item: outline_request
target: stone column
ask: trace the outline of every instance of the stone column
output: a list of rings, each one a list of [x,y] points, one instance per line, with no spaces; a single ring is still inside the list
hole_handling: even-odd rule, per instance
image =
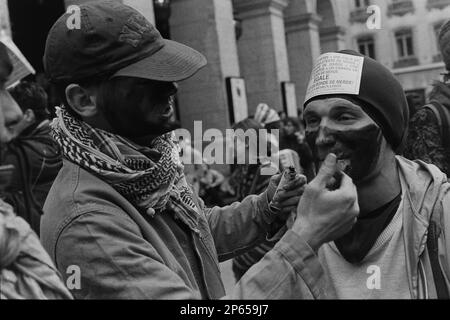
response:
[[[205,55],[208,61],[208,65],[193,77],[179,83],[178,97],[180,118],[183,126],[192,132],[194,120],[203,120],[203,129],[214,128],[221,130],[231,127],[226,90],[226,77],[239,76],[239,66],[231,0],[172,0],[170,24],[171,38],[195,49]]]
[[[281,86],[281,81],[290,81],[285,32],[283,11],[287,6],[288,0],[233,0],[235,15],[237,19],[241,20],[242,26],[242,35],[238,42],[238,48],[241,73],[246,80],[249,109],[249,114],[253,114],[258,104],[262,102],[266,103],[271,107],[279,111],[283,109]]]
[[[320,54],[320,46],[319,25],[321,18],[317,15],[313,13],[297,13],[287,12],[285,22],[286,33],[289,62],[291,81],[295,82],[296,88],[297,103],[300,108],[303,104],[310,76],[314,62]]]
[[[342,50],[346,48],[345,35],[346,33],[344,28],[340,26],[332,26],[330,27],[325,27],[320,29],[320,33],[321,53],[331,52],[336,51]]]

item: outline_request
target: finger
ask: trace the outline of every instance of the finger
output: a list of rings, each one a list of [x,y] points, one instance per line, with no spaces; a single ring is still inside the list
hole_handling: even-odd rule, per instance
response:
[[[297,206],[300,200],[300,197],[299,196],[293,197],[292,197],[278,203],[281,208],[291,206]]]
[[[332,178],[337,171],[337,158],[335,154],[329,153],[331,154],[328,154],[319,171],[316,177],[311,183],[311,184],[315,184],[320,188],[325,188],[330,179]]]
[[[282,214],[286,215],[286,220],[292,212],[296,212],[296,206],[290,206],[288,207],[282,208],[281,211]]]
[[[278,203],[282,203],[287,200],[292,198],[296,198],[300,199],[300,197],[304,194],[305,188],[306,187],[302,187],[302,188],[294,190],[287,192],[284,191],[279,193],[275,201]]]
[[[306,177],[302,175],[298,175],[294,180],[285,185],[283,189],[287,191],[299,188],[305,185],[307,181],[307,179]]]

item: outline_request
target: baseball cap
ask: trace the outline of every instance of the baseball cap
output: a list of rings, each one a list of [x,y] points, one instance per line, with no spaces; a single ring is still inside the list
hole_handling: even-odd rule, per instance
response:
[[[159,32],[144,16],[134,9],[117,1],[94,1],[79,6],[80,21],[79,25],[69,23],[74,13],[67,12],[58,19],[51,29],[47,38],[44,56],[44,67],[48,77],[53,83],[64,82],[74,82],[100,76],[125,76],[172,82],[179,81],[189,78],[206,65],[206,58],[199,52],[180,43],[162,38]]]

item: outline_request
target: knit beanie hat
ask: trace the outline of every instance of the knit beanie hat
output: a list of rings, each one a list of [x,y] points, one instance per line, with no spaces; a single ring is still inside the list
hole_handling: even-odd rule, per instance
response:
[[[313,100],[326,98],[330,96],[346,96],[351,100],[356,100],[363,109],[377,124],[381,128],[383,135],[394,151],[399,152],[404,148],[407,136],[409,117],[409,110],[405,94],[400,83],[388,69],[373,59],[350,50],[328,53],[320,56],[314,65],[306,95],[304,107]]]

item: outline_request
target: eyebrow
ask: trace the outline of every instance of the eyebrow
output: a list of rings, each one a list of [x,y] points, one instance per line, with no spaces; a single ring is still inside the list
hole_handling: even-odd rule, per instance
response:
[[[305,117],[306,116],[313,116],[317,115],[317,112],[312,110],[306,109],[304,112],[303,116]]]
[[[339,103],[340,104],[337,104],[331,108],[330,112],[337,112],[350,111],[361,112],[362,110],[363,109],[359,107],[355,107],[354,105],[343,104]]]

